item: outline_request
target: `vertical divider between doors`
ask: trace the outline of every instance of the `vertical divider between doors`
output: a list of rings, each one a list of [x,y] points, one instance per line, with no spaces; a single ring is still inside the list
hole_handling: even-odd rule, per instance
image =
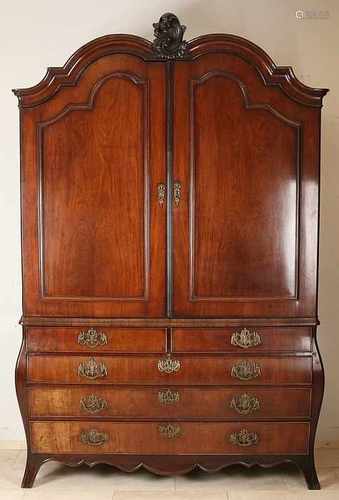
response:
[[[172,218],[172,204],[173,182],[173,125],[174,103],[174,61],[166,61],[166,149],[167,183],[167,294],[166,309],[167,317],[172,317],[173,285],[173,241]]]

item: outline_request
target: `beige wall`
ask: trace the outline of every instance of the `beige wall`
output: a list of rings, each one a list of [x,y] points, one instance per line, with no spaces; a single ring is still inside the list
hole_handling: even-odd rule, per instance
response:
[[[66,60],[80,45],[100,35],[117,32],[135,33],[152,39],[152,24],[164,10],[173,10],[188,27],[187,38],[210,32],[225,32],[238,34],[253,41],[266,50],[278,65],[292,65],[298,77],[307,85],[331,88],[323,109],[322,150],[320,296],[320,315],[319,342],[325,364],[327,385],[318,436],[321,441],[339,441],[339,227],[339,24],[339,0],[178,0],[126,0],[122,1],[102,0],[95,2],[87,0],[31,0],[14,1],[1,4],[0,33],[0,59],[1,67],[0,90],[1,129],[0,166],[0,226],[1,230],[0,295],[0,441],[19,440],[23,439],[23,430],[16,403],[13,378],[15,362],[21,339],[21,331],[17,324],[20,314],[20,298],[21,294],[19,244],[19,162],[18,113],[16,99],[10,92],[10,88],[29,86],[38,83],[44,74],[47,66],[63,65]],[[327,19],[297,20],[295,13],[299,9],[330,12]]]

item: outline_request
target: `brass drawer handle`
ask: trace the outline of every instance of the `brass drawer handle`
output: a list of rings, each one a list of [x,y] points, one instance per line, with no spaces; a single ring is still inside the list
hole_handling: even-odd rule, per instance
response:
[[[159,372],[168,374],[177,372],[181,369],[181,365],[180,361],[176,359],[172,359],[170,354],[168,354],[166,358],[160,359],[158,362],[158,368]]]
[[[160,403],[160,404],[167,405],[171,405],[179,402],[180,400],[180,396],[179,392],[175,391],[173,393],[170,389],[166,389],[168,390],[158,392],[158,399]]]
[[[261,367],[254,361],[244,360],[238,362],[232,367],[231,372],[231,376],[240,380],[245,381],[253,379],[257,377],[261,376]]]
[[[166,194],[166,188],[165,184],[161,183],[157,185],[158,197],[158,202],[160,206],[163,206],[165,202]]]
[[[84,345],[88,347],[93,348],[107,344],[107,337],[104,332],[99,332],[96,330],[92,328],[91,328],[86,331],[83,331],[79,333],[78,338],[78,344],[80,345]]]
[[[105,444],[109,439],[109,438],[108,434],[104,432],[100,432],[95,429],[90,429],[92,430],[81,432],[80,437],[80,441],[84,444],[90,445],[93,446],[101,446]]]
[[[262,339],[258,332],[254,330],[251,331],[245,328],[244,327],[241,331],[237,331],[232,334],[231,341],[231,345],[246,349],[251,347],[255,347],[262,344]]]
[[[88,396],[81,398],[80,403],[80,408],[89,413],[94,414],[104,410],[108,407],[107,401],[104,399],[97,396],[93,394],[88,395]]]
[[[162,436],[168,439],[172,439],[180,437],[182,435],[182,431],[180,426],[176,424],[167,424],[163,425],[159,425],[158,429],[161,436]]]
[[[78,371],[78,375],[89,379],[95,379],[108,376],[107,375],[107,369],[104,363],[99,363],[93,358],[91,358],[87,361],[85,361],[79,364]]]
[[[173,198],[174,204],[177,208],[179,206],[181,197],[181,191],[182,187],[180,182],[176,181],[173,185]]]
[[[231,443],[238,446],[245,447],[253,446],[257,445],[259,441],[259,437],[257,433],[255,432],[250,432],[246,429],[242,429],[238,432],[235,432],[231,434],[229,439]]]
[[[258,399],[256,396],[252,396],[244,392],[243,394],[233,397],[230,404],[230,408],[234,409],[238,413],[241,415],[249,415],[260,409],[260,404]]]

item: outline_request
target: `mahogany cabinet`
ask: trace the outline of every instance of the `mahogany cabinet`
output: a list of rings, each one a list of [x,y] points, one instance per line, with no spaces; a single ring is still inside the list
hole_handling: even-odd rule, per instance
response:
[[[143,466],[158,474],[184,473],[196,468],[211,471],[236,463],[267,466],[293,461],[304,473],[309,489],[320,488],[314,465],[314,441],[323,393],[323,370],[316,342],[317,310],[320,125],[322,99],[328,90],[311,88],[298,81],[290,67],[277,67],[265,52],[251,42],[233,35],[205,35],[188,42],[182,40],[185,29],[175,15],[166,13],[154,25],[154,43],[133,35],[109,35],[97,39],[80,48],[61,68],[49,68],[43,80],[34,87],[14,91],[19,98],[21,141],[23,312],[23,341],[16,369],[17,393],[26,433],[28,452],[22,487],[31,487],[42,463],[53,459],[71,465],[104,462],[128,472]]]

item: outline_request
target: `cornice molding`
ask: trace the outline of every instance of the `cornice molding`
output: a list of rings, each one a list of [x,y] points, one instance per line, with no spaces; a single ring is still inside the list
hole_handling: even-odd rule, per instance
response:
[[[13,89],[14,94],[18,97],[20,108],[30,108],[41,104],[49,99],[63,87],[75,86],[83,72],[89,65],[102,57],[115,53],[132,55],[138,57],[144,61],[154,61],[160,62],[176,61],[179,65],[181,61],[193,60],[209,53],[229,53],[241,58],[256,69],[266,86],[278,86],[288,97],[305,106],[321,107],[323,98],[329,89],[313,88],[302,83],[295,75],[292,68],[288,66],[277,66],[265,51],[253,43],[241,37],[230,34],[212,34],[200,36],[188,42],[182,40],[185,28],[174,14],[166,13],[160,19],[158,23],[154,23],[155,39],[153,43],[143,38],[134,35],[118,34],[107,35],[96,39],[86,44],[74,53],[62,67],[50,67],[42,80],[37,85],[24,89]]]
[[[291,66],[277,66],[266,52],[257,45],[242,37],[230,34],[221,34],[217,33],[200,36],[190,41],[188,46],[192,59],[196,59],[208,53],[229,53],[241,58],[256,69],[263,80],[266,86],[279,86],[286,95],[299,103],[310,106],[322,107],[322,99],[327,93],[329,89],[323,88],[316,88],[310,87],[302,83],[296,76]]]
[[[244,318],[170,318],[94,318],[52,317],[30,316],[22,316],[20,320],[20,324],[26,327],[37,326],[81,326],[86,325],[90,326],[127,327],[158,327],[163,328],[186,327],[193,328],[197,327],[204,328],[222,327],[257,326],[315,326],[319,324],[319,320],[315,317],[259,318],[252,318],[248,317]]]
[[[13,89],[13,93],[18,97],[20,107],[25,108],[33,107],[41,104],[49,99],[59,91],[63,87],[75,86],[83,72],[90,64],[101,58],[114,53],[125,54],[130,54],[146,61],[152,59],[153,56],[152,43],[145,39],[134,35],[118,34],[113,34],[97,38],[86,44],[77,50],[66,62],[63,67],[49,67],[43,79],[37,85],[27,88]]]

